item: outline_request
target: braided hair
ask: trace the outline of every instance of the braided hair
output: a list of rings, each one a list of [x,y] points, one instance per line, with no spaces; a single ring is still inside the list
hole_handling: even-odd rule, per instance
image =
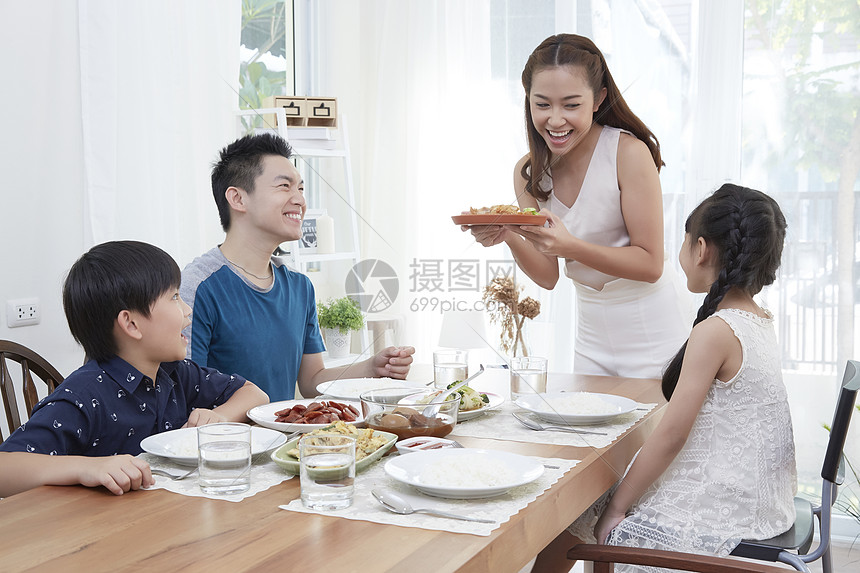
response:
[[[765,286],[773,283],[780,263],[786,228],[785,219],[776,201],[762,192],[730,184],[725,184],[693,210],[686,221],[685,231],[694,243],[701,237],[714,246],[719,256],[720,270],[717,278],[711,286],[699,310],[693,326],[710,317],[731,288],[738,288],[752,296],[756,294]],[[678,381],[687,343],[685,342],[666,368],[662,380],[662,391],[666,399],[670,399]]]

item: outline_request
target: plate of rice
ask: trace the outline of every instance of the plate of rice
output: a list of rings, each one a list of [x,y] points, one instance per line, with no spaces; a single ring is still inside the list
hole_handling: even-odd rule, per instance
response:
[[[141,441],[141,447],[145,452],[170,459],[174,462],[181,465],[198,465],[198,444],[196,427],[187,427],[151,435]],[[254,455],[269,451],[280,446],[286,442],[287,435],[272,429],[251,426],[251,453]]]
[[[545,393],[522,396],[515,401],[516,405],[533,413],[547,422],[568,424],[589,425],[604,423],[617,416],[631,412],[638,407],[638,403],[626,397],[608,394],[585,392],[560,392],[558,393]]]
[[[542,463],[534,458],[497,450],[463,448],[420,451],[396,457],[385,463],[384,470],[393,479],[409,485],[428,495],[454,499],[473,499],[493,497],[504,494],[511,489],[531,482],[539,478],[545,471]]]

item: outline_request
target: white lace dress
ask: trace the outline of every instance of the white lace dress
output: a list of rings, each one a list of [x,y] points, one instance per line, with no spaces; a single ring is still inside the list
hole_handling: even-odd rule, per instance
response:
[[[729,554],[742,539],[764,539],[780,534],[790,527],[795,517],[793,501],[797,479],[792,426],[772,318],[764,318],[736,309],[723,309],[707,320],[725,320],[742,345],[743,362],[737,375],[729,382],[714,381],[683,448],[667,469],[631,509],[631,514],[613,530],[608,540],[609,544],[723,555]],[[607,493],[568,529],[583,541],[594,542],[593,528],[608,500]],[[617,571],[652,571],[656,569],[617,565]]]

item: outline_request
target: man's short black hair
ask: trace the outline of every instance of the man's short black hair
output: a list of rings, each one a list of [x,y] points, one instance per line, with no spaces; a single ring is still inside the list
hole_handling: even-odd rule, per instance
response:
[[[178,289],[181,279],[180,269],[172,257],[160,248],[139,241],[115,241],[96,245],[76,261],[67,275],[63,289],[63,306],[72,335],[83,347],[88,358],[104,362],[117,354],[117,345],[114,336],[114,324],[119,313],[123,310],[138,311],[148,318],[152,307],[159,297],[171,289]]]
[[[232,186],[244,189],[248,193],[253,193],[255,180],[263,173],[263,157],[270,155],[278,155],[290,159],[292,155],[292,150],[287,142],[282,138],[273,134],[265,133],[256,135],[247,135],[233,142],[220,151],[220,160],[213,164],[211,179],[213,195],[217,206],[222,227],[225,232],[229,230],[230,224],[230,208],[225,195],[227,189]]]

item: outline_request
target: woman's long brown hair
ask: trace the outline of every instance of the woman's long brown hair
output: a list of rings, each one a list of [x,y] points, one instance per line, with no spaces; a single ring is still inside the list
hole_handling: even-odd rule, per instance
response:
[[[522,83],[525,90],[525,120],[529,146],[529,157],[521,169],[521,175],[526,181],[526,191],[540,201],[546,201],[550,193],[541,188],[540,181],[550,167],[550,152],[544,140],[534,126],[530,106],[530,93],[534,74],[545,69],[562,66],[577,66],[583,69],[596,100],[602,88],[607,88],[607,95],[595,114],[594,121],[599,124],[629,131],[648,146],[658,172],[664,164],[661,157],[659,143],[656,137],[630,109],[613,79],[602,54],[592,41],[586,37],[569,34],[560,34],[546,38],[529,57],[522,73]]]

